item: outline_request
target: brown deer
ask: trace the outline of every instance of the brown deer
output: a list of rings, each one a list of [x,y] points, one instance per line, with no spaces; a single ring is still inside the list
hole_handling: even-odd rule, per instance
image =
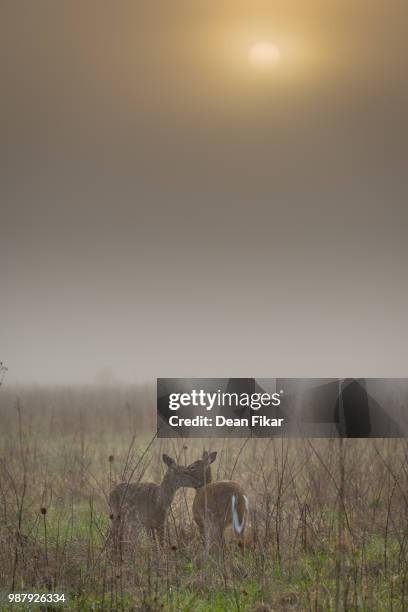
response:
[[[227,527],[232,525],[235,536],[243,537],[249,505],[248,499],[242,487],[236,482],[227,480],[212,482],[210,465],[216,460],[217,452],[209,453],[205,450],[201,459],[195,463],[197,469],[201,469],[204,477],[200,480],[204,481],[204,485],[196,486],[196,493],[193,504],[193,517],[199,528],[205,543],[207,554],[212,544],[219,544],[224,545],[224,532]]]
[[[109,500],[114,538],[122,537],[124,526],[132,528],[143,526],[153,537],[158,536],[159,543],[163,545],[164,541],[165,525],[168,512],[177,490],[182,487],[191,487],[195,488],[204,486],[204,474],[200,462],[196,462],[188,467],[177,465],[176,461],[164,453],[162,458],[168,469],[161,483],[157,484],[149,482],[133,483],[119,483],[110,493]]]

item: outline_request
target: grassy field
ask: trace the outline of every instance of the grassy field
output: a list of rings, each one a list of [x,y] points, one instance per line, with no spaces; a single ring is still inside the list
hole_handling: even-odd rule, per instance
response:
[[[408,610],[408,443],[404,440],[213,440],[159,440],[155,438],[155,390],[148,388],[54,388],[0,388],[0,592],[64,592],[69,598],[66,610],[190,610],[195,611],[328,610]],[[121,560],[113,554],[107,497],[112,486],[123,479],[161,481],[165,468],[160,455],[165,452],[186,464],[200,457],[204,447],[219,452],[213,467],[213,479],[232,478],[243,484],[250,500],[250,519],[243,548],[229,534],[225,553],[205,561],[202,546],[190,512],[194,492],[184,488],[177,493],[168,521],[167,545],[161,550],[145,536],[127,544]]]

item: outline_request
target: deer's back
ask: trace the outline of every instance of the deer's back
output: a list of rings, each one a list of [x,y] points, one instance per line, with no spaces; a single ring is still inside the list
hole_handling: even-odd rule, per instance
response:
[[[206,516],[211,520],[227,525],[231,523],[231,510],[232,496],[241,497],[245,495],[243,488],[236,481],[217,481],[197,490],[193,504],[193,515],[195,520],[198,524],[202,524],[206,520]]]
[[[154,483],[144,482],[142,483],[121,483],[114,488],[111,493],[109,499],[110,506],[115,517],[121,516],[122,518],[126,517],[128,521],[133,522],[139,521],[147,527],[158,527],[163,521],[165,517],[165,512],[158,502],[158,485]]]

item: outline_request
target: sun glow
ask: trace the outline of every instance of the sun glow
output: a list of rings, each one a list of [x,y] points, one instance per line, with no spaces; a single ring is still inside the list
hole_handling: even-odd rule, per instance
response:
[[[278,46],[277,46],[271,42],[265,41],[260,41],[251,46],[249,53],[249,61],[254,68],[261,71],[267,71],[277,67],[281,60],[281,52]]]

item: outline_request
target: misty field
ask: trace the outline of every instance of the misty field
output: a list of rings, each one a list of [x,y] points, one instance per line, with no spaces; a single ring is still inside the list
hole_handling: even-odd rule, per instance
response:
[[[0,388],[0,592],[64,592],[68,597],[67,610],[190,610],[195,611],[308,610],[408,610],[408,444],[406,440],[284,440],[158,440],[155,436],[155,397],[153,388]],[[194,490],[178,490],[169,515],[166,543],[162,549],[146,534],[125,543],[118,555],[113,546],[108,495],[114,484],[126,480],[160,482],[166,469],[161,459],[163,451],[186,465],[201,456],[203,448],[219,451],[212,468],[213,480],[234,479],[244,487],[250,501],[250,516],[243,544],[228,533],[226,549],[206,559],[191,511]]]

